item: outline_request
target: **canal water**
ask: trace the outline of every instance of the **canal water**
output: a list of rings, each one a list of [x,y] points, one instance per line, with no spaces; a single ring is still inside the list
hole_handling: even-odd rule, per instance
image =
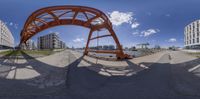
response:
[[[139,57],[143,55],[143,52],[141,51],[124,51],[124,53],[135,57]],[[114,57],[117,55],[113,54],[109,54],[97,53],[99,54],[93,53],[91,51],[90,55],[94,55],[98,57]],[[83,53],[83,50],[75,50],[82,53]]]

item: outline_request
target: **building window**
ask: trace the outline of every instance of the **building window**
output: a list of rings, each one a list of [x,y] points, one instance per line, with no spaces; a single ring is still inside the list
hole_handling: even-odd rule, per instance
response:
[[[199,38],[197,38],[197,43],[199,43]]]
[[[195,39],[193,39],[193,43],[195,43]]]

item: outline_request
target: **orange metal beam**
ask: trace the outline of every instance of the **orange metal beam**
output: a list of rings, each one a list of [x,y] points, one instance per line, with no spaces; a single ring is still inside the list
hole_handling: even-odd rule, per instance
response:
[[[84,25],[88,25],[89,24],[95,19],[99,18],[100,16],[101,15],[96,15],[96,16],[88,20]]]
[[[114,40],[117,46],[117,50],[111,51],[102,51],[104,50],[99,51],[95,51],[95,52],[100,53],[113,53],[117,55],[117,57],[123,59],[123,58],[127,58],[127,54],[126,56],[123,51],[120,43],[115,33],[112,28],[112,25],[110,21],[106,15],[101,11],[97,9],[83,6],[76,6],[66,5],[64,6],[56,6],[43,8],[36,11],[31,14],[26,21],[20,35],[21,37],[21,39],[20,44],[24,43],[29,39],[39,32],[52,27],[60,25],[77,25],[85,27],[91,29],[90,33],[89,33],[85,51],[85,53],[83,54],[87,55],[89,51],[89,47],[90,40],[91,40],[108,36],[111,36]],[[92,38],[91,37],[94,31],[96,31],[101,29],[103,28],[107,29],[110,33],[110,35],[105,35]],[[94,20],[99,20],[97,19],[102,19],[98,21],[103,21],[103,23],[99,24],[97,23],[95,24]],[[85,17],[81,17],[82,19],[76,17],[79,16],[79,13],[83,13]],[[71,17],[70,12],[74,13]],[[63,12],[64,13],[60,13],[61,9]],[[68,17],[63,17],[65,15]]]
[[[36,18],[35,21],[42,22],[40,23],[47,24],[44,20]]]
[[[113,35],[108,34],[110,35],[104,35],[95,37],[90,39],[91,40],[92,40],[105,37],[111,36]]]
[[[76,19],[75,19],[79,12],[79,10],[77,10],[77,12],[76,10],[72,20],[72,25]]]
[[[92,37],[93,30],[91,29],[89,33],[87,42],[84,54],[87,55],[88,54],[88,50],[90,41],[91,35]]]

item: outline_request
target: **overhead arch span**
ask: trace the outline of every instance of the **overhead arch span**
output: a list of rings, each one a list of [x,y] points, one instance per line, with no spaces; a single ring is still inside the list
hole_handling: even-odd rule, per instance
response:
[[[112,28],[112,24],[107,16],[101,11],[97,9],[89,7],[81,6],[77,6],[65,5],[63,6],[56,6],[43,8],[36,11],[31,14],[26,21],[20,35],[21,37],[21,39],[20,44],[25,43],[29,39],[39,32],[52,27],[62,25],[76,25],[81,26],[87,28],[91,29],[90,30],[84,54],[86,55],[89,53],[87,52],[105,53],[109,53],[116,54],[117,58],[124,59],[124,58],[128,58],[128,55],[124,54],[122,47],[113,29]],[[98,39],[98,38],[109,37],[107,36],[111,36],[114,40],[116,44],[117,48],[116,50],[92,50],[88,47],[91,40]],[[102,29],[107,29],[109,32],[109,34],[91,38],[93,37],[92,36],[93,32],[101,30]]]

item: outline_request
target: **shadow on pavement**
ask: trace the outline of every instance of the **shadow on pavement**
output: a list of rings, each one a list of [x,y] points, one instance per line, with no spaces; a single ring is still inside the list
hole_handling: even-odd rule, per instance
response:
[[[22,55],[27,58],[28,58],[27,63],[19,64],[19,68],[28,65],[32,65],[33,69],[41,75],[32,79],[27,80],[23,80],[7,79],[2,77],[0,80],[0,90],[1,88],[0,96],[4,97],[6,96],[10,97],[15,98],[19,97],[20,99],[24,98],[35,99],[91,99],[149,99],[199,99],[198,95],[190,95],[179,92],[179,82],[175,82],[178,80],[185,81],[185,77],[190,77],[190,80],[197,82],[200,82],[199,77],[194,75],[194,74],[187,71],[189,67],[186,65],[194,66],[200,64],[199,59],[179,64],[169,64],[170,60],[168,58],[168,54],[163,56],[158,63],[140,63],[145,65],[149,64],[153,64],[150,69],[146,69],[140,72],[135,75],[129,76],[111,76],[109,77],[101,75],[96,72],[91,70],[86,67],[78,67],[78,65],[82,64],[81,61],[85,61],[92,66],[97,66],[103,69],[103,66],[99,64],[97,65],[84,59],[83,56],[77,59],[70,64],[64,68],[60,68],[41,62],[34,58],[23,52],[22,51]],[[52,72],[56,72],[56,75],[61,75],[60,79],[61,78],[65,78],[65,85],[61,85],[59,86],[41,89],[36,88],[36,87],[24,84],[24,82],[28,81],[32,81],[42,76],[48,77],[44,79],[53,79],[55,75],[51,74]],[[139,68],[135,64],[128,60],[126,60],[127,64],[130,66],[126,67],[132,69]],[[70,59],[75,59],[75,55],[70,55]],[[0,63],[7,66],[10,63]],[[194,91],[200,92],[199,87]],[[65,74],[59,74],[64,71]],[[34,93],[30,96],[29,93]],[[181,72],[174,72],[175,70]],[[191,64],[195,62],[195,64],[191,65]],[[181,66],[184,64],[185,67]],[[184,74],[184,76],[180,75]],[[0,61],[3,62],[3,60]],[[12,95],[18,95],[16,96]]]
[[[43,62],[39,61],[33,57],[32,57],[25,53],[21,51],[22,56],[26,58],[25,62],[19,63],[17,57],[12,56],[12,53],[0,59],[0,87],[1,93],[0,91],[0,96],[15,96],[15,95],[19,96],[38,95],[44,95],[63,89],[63,86],[65,86],[65,80],[67,68],[67,66],[64,67],[64,68],[53,66]],[[20,69],[21,70],[24,69],[36,72],[39,74],[31,78],[22,79],[18,79],[16,75],[17,74],[18,74]],[[28,75],[20,74],[21,75],[27,76]],[[27,72],[25,73],[29,75]],[[22,74],[24,72],[23,70]],[[13,58],[8,58],[11,57]]]
[[[100,75],[96,72],[92,71],[85,67],[77,67],[77,66],[80,62],[82,59],[77,60],[77,61],[70,65],[67,78],[68,78],[67,83],[68,88],[67,92],[74,97],[71,99],[86,99],[90,98],[95,99],[145,99],[197,99],[200,97],[198,96],[189,95],[182,93],[184,94],[180,94],[176,88],[173,88],[178,84],[172,80],[177,77],[176,74],[172,73],[172,67],[176,68],[177,65],[182,65],[180,64],[174,64],[174,65],[169,63],[168,55],[164,55],[159,63],[154,63],[150,68],[140,72],[136,75],[131,76],[127,77],[121,76],[114,76],[108,77]],[[134,64],[127,60],[129,65],[134,67],[135,64]],[[194,79],[199,77],[193,75]],[[153,63],[141,63],[144,64],[151,64]],[[189,62],[192,62],[190,63],[197,61],[195,60]],[[199,82],[200,81],[198,78],[197,82]]]

